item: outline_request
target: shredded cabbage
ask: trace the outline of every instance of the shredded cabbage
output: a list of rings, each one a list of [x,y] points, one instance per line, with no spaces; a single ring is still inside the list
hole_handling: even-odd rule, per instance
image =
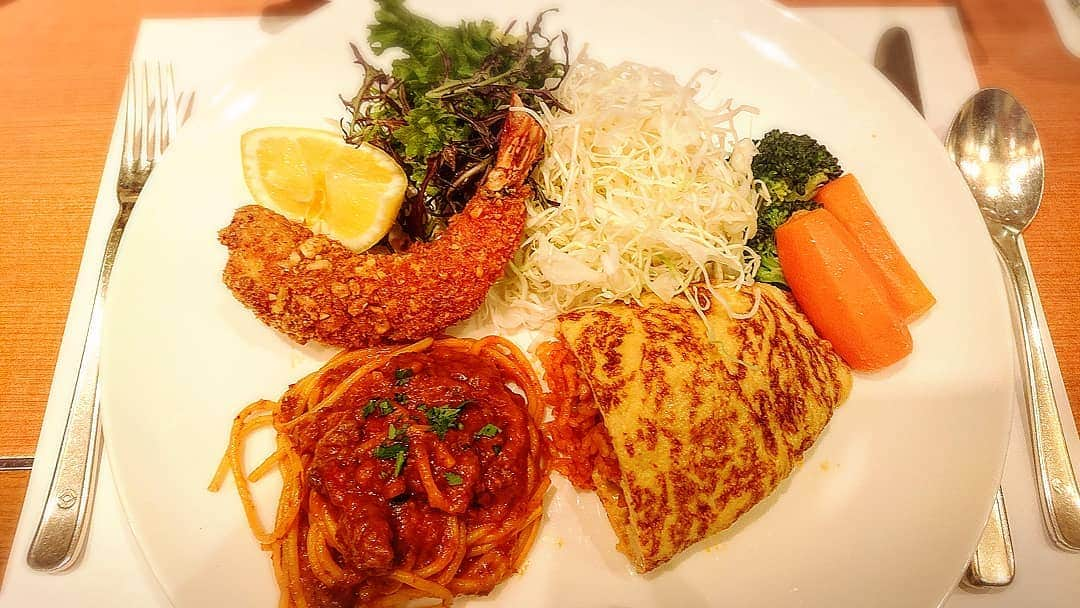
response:
[[[710,291],[719,286],[739,288],[752,284],[760,259],[745,243],[755,232],[757,203],[762,194],[751,173],[751,160],[756,151],[752,140],[738,138],[733,122],[739,114],[757,110],[727,101],[716,107],[704,107],[697,100],[700,78],[681,85],[671,73],[639,64],[625,63],[610,68],[583,55],[573,64],[557,98],[570,112],[542,108],[542,123],[548,135],[544,159],[534,175],[550,206],[539,200],[530,202],[524,242],[507,268],[506,274],[490,291],[480,316],[504,330],[539,326],[557,314],[586,306],[615,301],[637,301],[646,293],[654,293],[665,301],[687,296],[699,313],[708,307],[709,299],[698,293],[699,285]]]

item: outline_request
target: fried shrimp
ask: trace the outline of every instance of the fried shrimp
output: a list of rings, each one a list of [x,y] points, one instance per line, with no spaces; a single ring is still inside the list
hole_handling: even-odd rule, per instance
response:
[[[526,215],[525,201],[533,193],[525,181],[541,151],[544,137],[541,126],[526,112],[510,110],[502,128],[496,161],[476,193],[437,240],[413,245],[407,252],[396,254],[359,254],[264,207],[249,205],[237,209],[231,223],[219,232],[219,239],[230,251],[222,279],[233,295],[262,321],[302,344],[310,340],[350,348],[385,342],[411,341],[435,334],[472,314],[481,304],[492,284],[503,274],[504,268],[520,243]]]

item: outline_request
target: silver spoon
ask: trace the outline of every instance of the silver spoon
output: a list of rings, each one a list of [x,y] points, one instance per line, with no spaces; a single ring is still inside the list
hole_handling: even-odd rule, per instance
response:
[[[989,588],[1002,587],[1010,585],[1015,576],[1015,560],[1003,490],[999,485],[990,514],[982,531],[962,582],[966,586],[977,588]]]
[[[1028,402],[1034,461],[1047,529],[1052,540],[1063,549],[1080,551],[1080,496],[1062,430],[1051,382],[1041,327],[1041,311],[1035,302],[1033,277],[1021,233],[1035,217],[1041,203],[1044,180],[1044,165],[1041,144],[1032,120],[1021,104],[1005,90],[985,88],[969,99],[955,118],[944,144],[969,185],[1014,286],[1016,313],[1015,332],[1023,354],[1025,393]]]

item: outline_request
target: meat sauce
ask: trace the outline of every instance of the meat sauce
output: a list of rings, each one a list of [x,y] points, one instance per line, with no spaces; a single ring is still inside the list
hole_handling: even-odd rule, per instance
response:
[[[347,574],[346,582],[328,590],[310,571],[300,573],[326,606],[353,605],[367,586],[389,584],[383,576],[398,568],[417,568],[434,561],[443,550],[454,519],[469,528],[503,521],[526,503],[530,419],[523,398],[510,390],[500,370],[487,360],[460,351],[435,347],[423,352],[400,354],[350,388],[341,399],[288,431],[300,452],[310,490],[322,496],[337,523],[335,560]],[[343,379],[354,367],[339,370]],[[285,401],[283,412],[296,408]]]

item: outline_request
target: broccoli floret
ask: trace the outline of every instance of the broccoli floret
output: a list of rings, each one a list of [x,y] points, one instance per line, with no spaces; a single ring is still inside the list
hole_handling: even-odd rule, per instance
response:
[[[778,203],[810,200],[819,186],[843,174],[837,159],[822,145],[808,135],[798,135],[777,130],[768,131],[757,144],[758,152],[752,162],[753,176],[764,183],[769,191],[774,204]]]
[[[762,202],[758,212],[758,229],[757,234],[769,234],[789,219],[792,214],[801,210],[811,210],[820,206],[814,200],[801,201],[781,202],[772,201],[768,203]]]
[[[837,159],[823,146],[809,136],[771,130],[757,142],[758,152],[751,163],[754,178],[762,181],[768,190],[770,201],[762,201],[758,211],[756,235],[747,244],[761,256],[761,264],[756,277],[757,281],[786,286],[776,250],[774,231],[797,211],[814,209],[819,205],[811,199],[820,186],[842,174],[842,170]]]
[[[781,269],[776,248],[774,230],[788,220],[793,213],[802,210],[810,210],[820,205],[811,200],[786,203],[762,205],[759,211],[755,236],[747,244],[759,254],[761,261],[755,280],[776,285],[787,286]]]
[[[775,240],[770,232],[768,238],[762,238],[756,237],[750,241],[750,246],[758,252],[760,257],[760,265],[755,278],[757,281],[780,285],[786,285],[785,279],[780,267],[779,259],[775,245]]]

